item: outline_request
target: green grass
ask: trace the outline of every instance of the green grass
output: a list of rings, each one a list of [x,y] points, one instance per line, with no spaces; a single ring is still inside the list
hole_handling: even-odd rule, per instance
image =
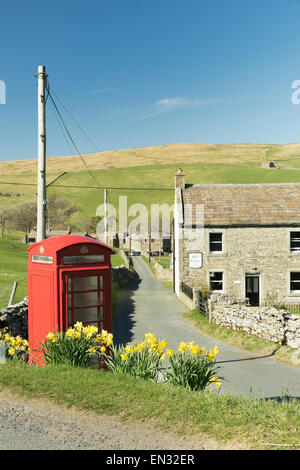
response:
[[[133,203],[143,203],[148,209],[152,203],[160,204],[165,203],[172,205],[174,201],[174,175],[180,165],[186,174],[186,182],[191,184],[212,183],[265,183],[300,182],[300,172],[292,170],[270,170],[243,164],[227,164],[223,163],[205,164],[188,163],[184,160],[175,164],[155,164],[147,166],[133,166],[129,168],[113,168],[93,171],[101,186],[108,187],[140,188],[140,190],[124,189],[108,189],[109,201],[118,211],[119,205],[119,196],[127,196],[128,209]],[[97,206],[103,204],[104,196],[103,189],[89,189],[63,188],[59,185],[85,185],[96,186],[95,182],[87,172],[77,171],[66,175],[55,184],[49,187],[48,194],[54,194],[64,197],[80,207],[80,212],[69,219],[69,223],[80,224],[96,215]],[[17,174],[5,175],[0,178],[4,181],[27,182],[36,183],[36,174]],[[35,186],[17,187],[17,191],[24,193],[24,202],[35,199]],[[20,203],[20,198],[5,197],[0,196],[0,207],[8,204],[13,205]],[[0,185],[0,192],[16,192],[16,185]],[[56,175],[49,174],[49,181]],[[153,191],[154,187],[159,189]]]
[[[209,322],[203,315],[199,313],[199,310],[193,310],[182,315],[195,324],[195,327],[205,334],[216,339],[250,352],[262,355],[272,355],[277,360],[281,362],[295,366],[294,362],[292,360],[292,356],[295,351],[296,350],[289,347],[266,341],[243,332],[238,332]]]
[[[163,255],[165,256],[160,256],[154,257],[156,261],[160,263],[162,267],[166,269],[170,269],[171,256]]]
[[[3,238],[0,238],[0,308],[7,306],[14,281],[18,281],[18,285],[14,301],[16,303],[24,299],[27,294],[27,265],[28,259],[27,246],[21,242],[22,234],[17,232],[8,233],[6,230]]]
[[[118,254],[112,254],[111,257],[111,261],[112,267],[118,267],[126,264],[123,258]]]
[[[183,388],[153,382],[149,380],[135,379],[97,370],[56,366],[50,366],[41,368],[19,364],[15,361],[8,361],[6,365],[0,366],[0,390],[11,390],[24,397],[51,400],[57,404],[93,412],[100,415],[117,415],[125,422],[143,421],[158,429],[188,436],[198,435],[213,439],[222,444],[226,443],[233,448],[272,449],[300,449],[300,404],[294,400],[279,403],[271,401],[255,400],[229,395],[221,395],[212,391],[198,392],[191,392]]]

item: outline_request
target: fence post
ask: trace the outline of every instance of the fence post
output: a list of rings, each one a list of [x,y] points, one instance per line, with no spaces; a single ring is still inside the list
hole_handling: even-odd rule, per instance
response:
[[[6,350],[5,343],[4,341],[0,341],[0,366],[2,363],[2,365],[6,363]]]
[[[13,303],[15,294],[18,284],[18,283],[19,282],[15,281],[12,289],[9,301],[8,306],[11,306]]]

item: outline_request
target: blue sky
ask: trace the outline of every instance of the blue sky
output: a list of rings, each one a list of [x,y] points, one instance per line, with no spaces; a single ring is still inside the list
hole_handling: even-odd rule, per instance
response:
[[[35,158],[37,151],[37,88],[34,76],[39,65],[46,65],[51,87],[100,151],[162,144],[195,142],[214,143],[271,143],[282,144],[300,141],[300,106],[292,103],[292,83],[300,78],[300,0],[113,0],[53,0],[46,2],[31,0],[0,0],[0,80],[6,84],[6,104],[0,104],[0,160]],[[47,108],[47,156],[71,154],[49,102]],[[67,114],[63,114],[73,137],[82,153],[94,152],[95,148],[79,131]]]

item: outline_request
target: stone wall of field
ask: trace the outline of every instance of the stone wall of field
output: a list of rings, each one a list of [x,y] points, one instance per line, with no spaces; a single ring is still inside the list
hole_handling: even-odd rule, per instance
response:
[[[158,278],[161,279],[172,281],[173,279],[173,270],[164,268],[155,258],[151,257],[150,256],[150,261],[151,263],[154,267]]]
[[[300,315],[293,314],[285,310],[279,310],[273,307],[250,307],[245,300],[227,296],[212,295],[209,301],[209,318],[212,323],[237,331],[242,331],[262,339],[276,343],[285,344],[295,349],[300,348]]]

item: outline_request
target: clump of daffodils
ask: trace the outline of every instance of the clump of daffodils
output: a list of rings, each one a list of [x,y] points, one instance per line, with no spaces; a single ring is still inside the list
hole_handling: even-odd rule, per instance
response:
[[[109,370],[116,372],[128,374],[135,377],[150,378],[156,381],[160,371],[161,379],[174,385],[180,385],[188,388],[192,390],[203,390],[213,383],[218,389],[221,385],[220,377],[217,376],[218,367],[216,365],[216,358],[219,353],[217,345],[208,352],[205,348],[201,348],[193,342],[180,342],[179,346],[177,351],[167,348],[167,341],[164,339],[160,340],[152,333],[147,333],[143,341],[135,345],[122,346],[118,348],[113,347],[110,356],[106,358],[106,363]],[[163,363],[168,357],[170,364],[170,368],[163,368]]]
[[[193,342],[180,342],[177,352],[173,351],[170,354],[170,369],[166,373],[166,380],[175,385],[180,385],[190,389],[191,390],[205,390],[210,384],[214,384],[218,389],[222,383],[219,376],[217,378],[217,372],[219,368],[216,364],[216,358],[219,353],[218,347],[216,346],[208,352],[204,347],[201,348]]]
[[[8,356],[8,357],[15,358],[26,358],[28,354],[30,351],[28,343],[28,341],[20,336],[14,336],[10,335],[7,331],[7,328],[4,328],[0,333],[0,340],[4,342],[6,347],[6,352]]]
[[[165,339],[160,340],[151,333],[146,333],[144,341],[132,346],[128,345],[117,348],[113,346],[111,350],[111,354],[106,359],[106,364],[109,370],[115,372],[124,373],[136,377],[156,379],[161,365],[161,361],[164,361],[167,355],[166,347],[167,343]]]
[[[60,332],[56,333],[52,332],[48,333],[45,341],[41,343],[42,345],[42,350],[46,364],[65,364],[79,366],[87,366],[92,356],[100,356],[108,352],[113,343],[113,335],[105,330],[99,332],[97,327],[90,325],[84,326],[82,322],[76,322],[74,326],[67,329],[66,332]]]

